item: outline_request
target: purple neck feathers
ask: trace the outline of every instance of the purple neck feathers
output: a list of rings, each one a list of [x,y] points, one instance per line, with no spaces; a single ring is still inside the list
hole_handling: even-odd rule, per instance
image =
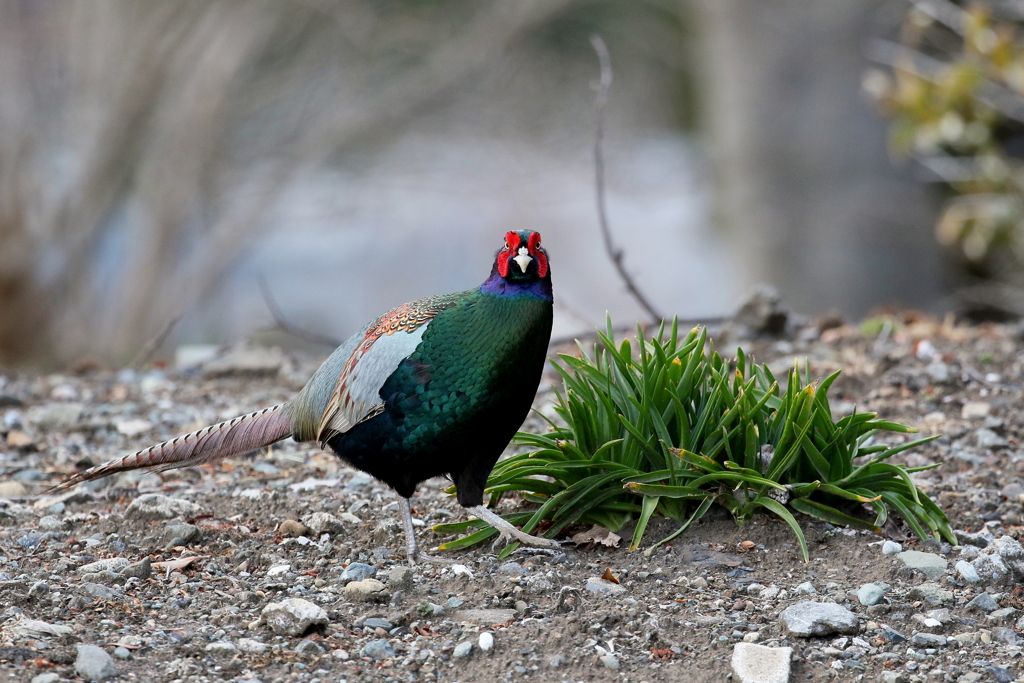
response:
[[[485,282],[479,288],[482,293],[505,297],[530,296],[549,301],[553,301],[552,287],[550,277],[526,281],[509,281],[499,275],[495,270]]]

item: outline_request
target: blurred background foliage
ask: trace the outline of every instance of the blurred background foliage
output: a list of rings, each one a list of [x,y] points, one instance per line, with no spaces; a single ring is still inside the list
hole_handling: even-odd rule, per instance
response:
[[[914,0],[902,25],[897,43],[875,42],[872,51],[877,60],[891,67],[891,71],[871,70],[865,74],[864,88],[878,100],[882,112],[891,120],[890,143],[895,155],[911,158],[946,190],[946,197],[934,232],[939,243],[956,250],[974,285],[958,292],[965,306],[978,314],[1019,316],[1024,313],[1021,267],[1024,262],[1024,33],[1024,8],[1018,3],[1000,1],[955,3],[948,0]]]
[[[3,0],[0,4],[0,365],[62,366],[88,356],[113,365],[125,364],[165,332],[164,353],[185,342],[232,343],[274,323],[257,283],[262,279],[293,323],[341,339],[387,308],[426,294],[468,288],[482,280],[503,232],[528,226],[544,233],[557,281],[556,335],[591,329],[609,312],[625,325],[643,316],[612,270],[597,233],[592,156],[597,63],[588,37],[599,32],[607,42],[616,74],[606,117],[608,214],[627,267],[660,311],[686,318],[726,314],[752,285],[768,281],[801,313],[838,309],[857,317],[884,303],[938,308],[954,278],[932,234],[940,197],[909,168],[891,163],[885,123],[860,85],[870,61],[865,49],[881,39],[905,49],[934,30],[908,28],[905,0],[781,0],[752,4],[745,0],[541,0],[458,2],[454,0],[188,0],[146,4],[128,0]],[[963,128],[990,115],[962,103]],[[990,154],[1010,169],[1010,155]]]

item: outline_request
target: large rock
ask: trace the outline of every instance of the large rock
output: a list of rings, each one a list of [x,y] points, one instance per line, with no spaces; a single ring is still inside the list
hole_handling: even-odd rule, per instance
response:
[[[859,623],[857,617],[847,609],[837,604],[805,601],[790,606],[781,613],[780,617],[786,629],[794,635],[807,637],[816,636],[825,636],[835,633],[854,634],[859,631]]]
[[[791,647],[771,647],[750,643],[742,642],[735,644],[732,659],[732,668],[741,683],[788,683],[790,675],[790,664],[793,651]]]
[[[317,605],[307,600],[300,598],[288,598],[279,602],[271,602],[262,610],[261,619],[276,635],[301,636],[326,626],[329,620],[326,611]]]
[[[201,508],[196,504],[186,500],[172,498],[158,494],[145,494],[133,500],[124,513],[124,518],[130,520],[150,521],[172,519],[182,517],[192,517],[200,513]]]
[[[102,681],[117,676],[117,670],[110,655],[100,647],[93,645],[77,645],[78,654],[74,666],[76,674],[86,681]]]

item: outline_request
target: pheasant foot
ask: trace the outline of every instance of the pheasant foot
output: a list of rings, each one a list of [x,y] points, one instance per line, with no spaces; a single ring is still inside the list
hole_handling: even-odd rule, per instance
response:
[[[519,542],[532,547],[556,549],[562,547],[560,543],[552,539],[548,539],[530,535],[520,530],[483,505],[479,505],[469,508],[471,511],[499,532],[499,540],[503,540],[507,543]]]
[[[420,551],[415,535],[414,526],[412,520],[411,507],[408,499],[400,496],[399,501],[399,505],[402,515],[402,519],[406,540],[407,557],[410,564],[413,565],[420,563],[447,565],[453,564],[455,560],[429,555]]]

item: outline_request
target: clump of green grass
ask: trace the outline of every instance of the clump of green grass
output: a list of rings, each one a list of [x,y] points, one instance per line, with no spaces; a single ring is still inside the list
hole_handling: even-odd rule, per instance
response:
[[[927,437],[890,446],[874,442],[878,431],[913,433],[914,429],[880,419],[873,413],[855,413],[834,421],[826,393],[840,372],[812,383],[809,369],[790,368],[785,392],[765,365],[757,365],[739,349],[733,364],[710,350],[705,328],[696,328],[681,338],[676,321],[647,340],[639,329],[635,344],[628,339],[616,342],[610,324],[592,353],[580,345],[580,357],[562,354],[555,364],[565,386],[557,395],[555,411],[562,422],[549,421],[550,431],[544,434],[518,433],[516,442],[534,449],[497,463],[486,485],[492,507],[507,493],[516,493],[539,508],[505,517],[528,532],[554,538],[574,523],[598,524],[616,531],[633,518],[638,519],[629,549],[640,546],[651,518],[658,515],[680,521],[679,529],[654,545],[670,541],[716,504],[726,507],[740,526],[761,510],[778,516],[792,528],[807,561],[807,544],[793,510],[837,525],[878,531],[895,511],[921,540],[931,535],[957,542],[944,514],[914,483],[909,474],[936,466],[906,468],[887,461],[890,457],[938,437]],[[497,534],[480,520],[434,526],[441,533],[471,533],[440,548],[451,549],[473,546]],[[518,546],[511,544],[502,551],[503,558]]]

